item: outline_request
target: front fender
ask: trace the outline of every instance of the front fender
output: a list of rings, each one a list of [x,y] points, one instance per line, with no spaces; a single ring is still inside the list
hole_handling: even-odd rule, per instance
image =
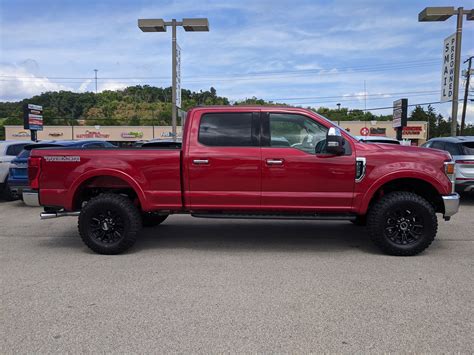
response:
[[[446,183],[440,180],[438,176],[425,173],[420,171],[410,170],[399,170],[394,172],[386,174],[370,182],[367,189],[361,189],[355,194],[360,198],[356,198],[356,202],[358,200],[361,202],[355,208],[355,212],[362,215],[367,213],[370,202],[378,190],[384,185],[392,181],[407,178],[421,180],[428,183],[436,189],[440,195],[446,194]]]

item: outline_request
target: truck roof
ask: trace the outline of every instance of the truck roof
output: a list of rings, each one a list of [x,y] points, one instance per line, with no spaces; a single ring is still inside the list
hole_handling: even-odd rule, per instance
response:
[[[290,111],[301,112],[311,112],[317,114],[316,112],[305,108],[293,107],[282,105],[235,105],[231,106],[227,105],[204,105],[202,106],[197,106],[190,109],[189,111],[201,110],[212,111],[224,111],[222,110],[231,111],[241,111],[242,109],[263,110],[270,110],[281,109]]]

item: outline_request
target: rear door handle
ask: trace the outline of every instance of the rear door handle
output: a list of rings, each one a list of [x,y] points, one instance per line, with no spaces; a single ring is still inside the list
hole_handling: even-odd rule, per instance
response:
[[[283,165],[283,159],[267,159],[266,161],[267,165]]]
[[[209,160],[207,159],[195,159],[194,161],[193,159],[193,164],[198,165],[204,165],[209,164]]]

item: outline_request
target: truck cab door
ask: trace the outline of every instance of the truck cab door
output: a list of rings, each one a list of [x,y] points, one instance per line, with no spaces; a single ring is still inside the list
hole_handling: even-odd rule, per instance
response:
[[[229,210],[258,209],[260,205],[261,171],[260,124],[259,112],[254,112],[243,109],[243,111],[221,112],[196,113],[198,117],[194,116],[189,137],[188,153],[185,163],[187,170],[187,178],[188,188],[186,202],[192,210],[201,210],[224,209]]]
[[[332,155],[324,152],[328,128],[314,118],[303,114],[270,112],[262,114],[262,208],[269,210],[312,212],[331,212],[340,213],[351,212],[355,178],[355,153],[349,142],[345,140],[345,153],[341,155]]]

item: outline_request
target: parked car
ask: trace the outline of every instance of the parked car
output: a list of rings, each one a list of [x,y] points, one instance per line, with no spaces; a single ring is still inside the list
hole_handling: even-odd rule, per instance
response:
[[[174,141],[175,140],[165,139],[167,140],[161,139],[154,139],[147,141],[142,141],[138,144],[134,145],[134,147],[142,147],[147,148],[145,147],[167,148],[171,148],[180,149],[182,146],[182,140],[179,138]]]
[[[29,144],[23,146],[23,150],[18,155],[18,156],[11,161],[11,165],[9,171],[8,184],[12,195],[23,199],[23,191],[28,191],[28,174],[27,170],[28,166],[28,159],[32,149],[39,148],[65,147],[74,148],[91,148],[114,147],[114,145],[108,142],[99,140],[83,140],[77,141],[67,140],[59,141],[52,140],[54,141],[43,141],[36,143],[29,142]]]
[[[395,255],[415,255],[427,248],[436,236],[439,212],[447,220],[459,210],[459,195],[454,192],[454,163],[447,152],[400,145],[362,143],[331,121],[312,111],[299,108],[251,106],[198,107],[188,111],[181,149],[148,147],[104,150],[52,149],[34,149],[29,160],[30,201],[44,207],[42,219],[68,216],[79,216],[79,233],[85,245],[97,253],[118,254],[132,247],[142,227],[161,224],[172,213],[185,213],[204,218],[347,220],[362,224],[366,222],[369,236],[384,253]],[[281,146],[281,138],[287,140],[289,145]],[[279,137],[276,147],[272,137]]]
[[[431,139],[422,146],[424,147],[442,150],[449,152],[455,161],[456,163],[456,192],[474,192],[474,136],[458,136],[456,137],[440,137]]]
[[[394,138],[379,136],[355,136],[360,142],[371,143],[382,143],[395,144],[400,145],[400,141]]]
[[[15,199],[14,196],[11,192],[10,186],[8,184],[8,178],[9,170],[11,162],[22,150],[24,146],[31,143],[31,141],[16,141],[13,140],[9,141],[0,141],[0,194],[4,199],[9,200]]]

